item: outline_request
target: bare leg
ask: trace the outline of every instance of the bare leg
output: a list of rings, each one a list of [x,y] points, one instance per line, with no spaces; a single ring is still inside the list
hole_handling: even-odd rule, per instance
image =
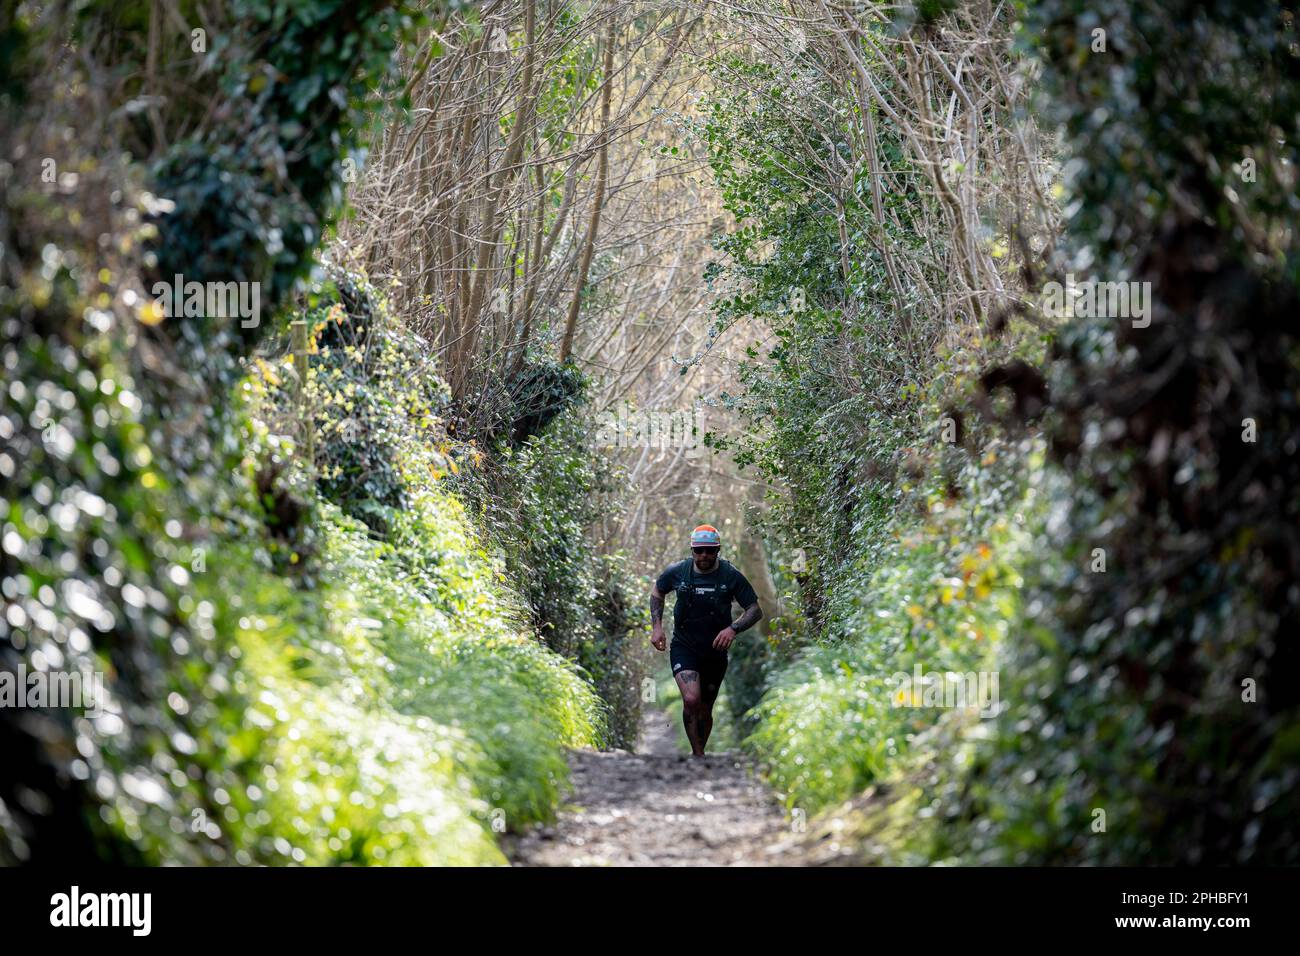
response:
[[[701,735],[701,719],[703,699],[698,672],[691,670],[681,670],[674,675],[681,692],[683,703],[683,722],[694,756],[704,756],[704,744],[707,739],[707,729]],[[711,728],[711,719],[708,726]]]
[[[713,723],[712,710],[720,690],[720,684],[701,683],[702,692],[701,699],[701,712],[699,720],[701,739],[701,751],[707,742],[712,730]]]

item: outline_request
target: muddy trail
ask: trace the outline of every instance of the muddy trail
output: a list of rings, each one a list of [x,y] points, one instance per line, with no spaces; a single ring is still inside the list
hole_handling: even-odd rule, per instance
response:
[[[798,865],[805,856],[776,800],[743,755],[723,752],[696,760],[676,750],[676,727],[667,715],[657,709],[647,713],[637,751],[571,751],[572,790],[555,823],[535,829],[510,841],[506,850],[515,866],[747,866]]]

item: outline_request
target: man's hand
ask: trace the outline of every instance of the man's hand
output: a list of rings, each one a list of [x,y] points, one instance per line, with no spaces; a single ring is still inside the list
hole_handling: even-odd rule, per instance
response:
[[[713,642],[712,646],[715,650],[726,651],[735,639],[737,632],[729,626],[718,633]]]
[[[651,644],[659,651],[665,650],[665,633],[661,623],[656,622],[652,630]]]

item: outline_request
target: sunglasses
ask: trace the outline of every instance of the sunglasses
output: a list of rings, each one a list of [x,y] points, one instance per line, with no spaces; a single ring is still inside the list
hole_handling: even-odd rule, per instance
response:
[[[698,547],[692,548],[692,552],[697,555],[715,555],[719,553],[720,547]]]

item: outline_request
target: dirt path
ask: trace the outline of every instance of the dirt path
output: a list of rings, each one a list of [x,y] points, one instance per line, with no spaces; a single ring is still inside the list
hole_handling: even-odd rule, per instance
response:
[[[516,865],[549,866],[594,866],[781,865],[795,862],[782,845],[791,831],[777,803],[740,754],[722,753],[695,760],[675,750],[676,731],[662,711],[648,711],[637,753],[573,751],[570,756],[574,792],[554,825],[538,828],[516,839],[507,851]]]

